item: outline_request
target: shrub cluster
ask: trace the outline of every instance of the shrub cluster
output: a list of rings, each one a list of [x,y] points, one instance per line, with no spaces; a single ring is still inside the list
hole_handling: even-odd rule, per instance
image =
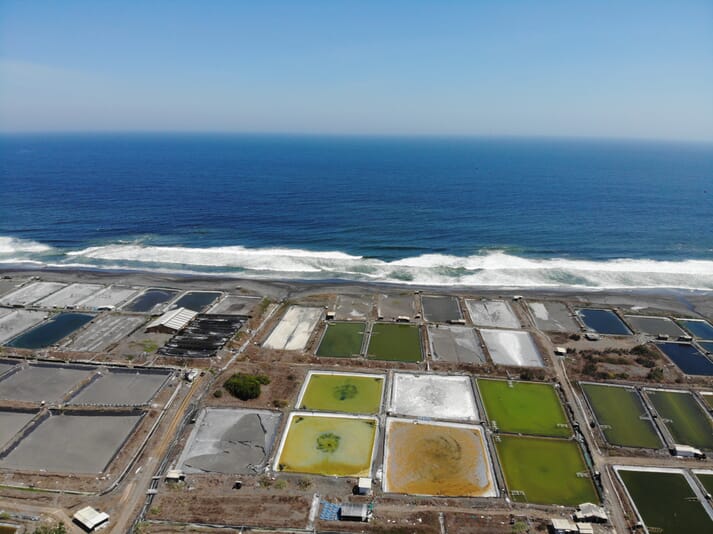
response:
[[[234,396],[244,401],[256,398],[260,395],[261,385],[266,385],[270,383],[270,378],[263,374],[255,375],[236,373],[229,378],[224,384],[225,389],[229,391]]]

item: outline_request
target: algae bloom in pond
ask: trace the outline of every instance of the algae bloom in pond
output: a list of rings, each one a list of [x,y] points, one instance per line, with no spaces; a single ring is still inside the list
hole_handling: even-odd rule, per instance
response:
[[[317,449],[323,452],[332,453],[338,449],[340,440],[341,440],[340,436],[330,432],[322,434],[317,438]]]
[[[353,384],[342,384],[333,388],[333,395],[337,400],[342,401],[356,397],[358,393],[357,387]]]
[[[308,410],[371,414],[378,413],[380,407],[384,380],[382,376],[347,374],[332,374],[312,373],[309,377],[304,393],[299,403],[299,408]]]
[[[283,446],[278,455],[276,466],[279,471],[335,476],[369,476],[377,425],[373,417],[365,418],[295,414],[289,424]]]

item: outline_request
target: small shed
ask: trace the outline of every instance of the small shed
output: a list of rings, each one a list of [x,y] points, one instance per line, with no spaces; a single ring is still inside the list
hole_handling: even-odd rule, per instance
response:
[[[101,512],[89,506],[78,510],[74,515],[72,520],[87,532],[92,532],[100,528],[104,527],[109,520],[110,516],[104,512]]]
[[[555,534],[577,534],[579,531],[577,525],[569,519],[553,518],[551,520],[551,531]]]
[[[604,508],[593,503],[583,503],[578,506],[578,510],[575,512],[574,517],[575,521],[580,522],[588,522],[605,523],[608,521],[608,517],[605,508]]]
[[[185,328],[198,314],[194,311],[181,307],[167,312],[162,315],[150,323],[146,328],[146,332],[153,332],[170,334],[174,334]]]
[[[372,491],[372,478],[360,477],[358,480],[357,487],[356,487],[358,495],[370,495]]]
[[[338,517],[340,521],[356,521],[367,522],[369,519],[371,514],[367,504],[342,504],[339,510]]]
[[[185,474],[182,470],[176,469],[171,469],[166,472],[165,479],[168,482],[180,482],[185,481]]]
[[[554,352],[556,355],[560,356],[564,356],[568,353],[567,352],[566,348],[562,347],[555,347]]]

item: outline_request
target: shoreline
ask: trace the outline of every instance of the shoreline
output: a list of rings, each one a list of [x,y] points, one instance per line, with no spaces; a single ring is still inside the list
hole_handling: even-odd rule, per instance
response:
[[[38,277],[47,281],[80,282],[96,281],[121,285],[152,287],[151,286],[217,290],[234,293],[255,294],[277,300],[285,300],[317,294],[330,293],[341,293],[346,294],[365,293],[423,292],[437,294],[508,297],[521,296],[528,299],[561,300],[610,306],[639,307],[643,310],[655,309],[709,319],[713,318],[713,290],[701,290],[677,288],[605,288],[562,286],[542,286],[538,287],[439,285],[401,284],[394,282],[360,281],[341,279],[308,280],[279,278],[271,279],[258,279],[194,273],[165,273],[153,271],[81,268],[31,267],[16,265],[5,265],[0,268],[0,276],[25,277]]]

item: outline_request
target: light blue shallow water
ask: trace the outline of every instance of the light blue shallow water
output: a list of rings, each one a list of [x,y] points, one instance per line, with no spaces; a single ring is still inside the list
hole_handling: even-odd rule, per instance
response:
[[[0,261],[5,263],[32,262],[36,265],[81,266],[218,273],[266,278],[349,279],[439,284],[541,286],[713,288],[713,145],[701,144],[544,140],[172,135],[0,136]]]

